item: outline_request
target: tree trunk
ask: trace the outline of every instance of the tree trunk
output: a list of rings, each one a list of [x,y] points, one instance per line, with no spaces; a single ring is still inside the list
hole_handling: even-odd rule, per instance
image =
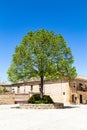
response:
[[[43,85],[44,81],[43,83],[44,77],[43,76],[39,77],[41,78],[41,82],[40,89],[40,98],[42,101],[43,97]]]

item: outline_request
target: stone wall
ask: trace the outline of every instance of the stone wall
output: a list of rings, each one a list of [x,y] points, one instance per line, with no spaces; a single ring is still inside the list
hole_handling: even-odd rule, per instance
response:
[[[47,95],[51,96],[51,97],[55,103],[56,102],[68,103],[70,99],[70,90],[68,82],[55,82],[57,83],[45,84],[44,87],[44,94]]]
[[[79,105],[80,103],[80,95],[82,95],[82,102],[83,104],[87,104],[87,92],[78,91],[77,93],[78,103]]]
[[[63,102],[64,103],[69,102],[70,94],[70,90],[68,82],[52,82],[50,83],[45,83],[44,86],[43,90],[44,94],[44,95],[48,95],[52,98],[54,102]],[[34,84],[33,88],[32,93],[39,93],[39,86],[37,85],[36,87]]]
[[[15,94],[11,93],[6,93],[8,92],[4,93],[0,93],[0,104],[14,104],[15,96]]]
[[[71,98],[70,102],[72,103],[79,104],[87,104],[87,92],[79,91],[74,91],[74,89],[71,93],[70,98]],[[82,97],[82,102],[80,102],[80,94]],[[74,96],[73,98],[73,102],[72,99],[72,94]]]
[[[54,102],[61,102],[66,103],[70,102],[70,92],[69,83],[67,82],[57,81],[59,82],[55,81],[57,82],[47,82],[44,84],[44,88],[43,89],[44,95],[48,95],[52,98]],[[19,88],[15,87],[14,86],[14,91],[16,95],[15,96],[15,100],[24,99],[26,100],[28,98],[24,95],[23,94],[23,93],[28,94],[29,94],[30,97],[32,94],[39,93],[39,87],[41,86],[37,85],[33,85],[32,89],[31,91],[31,86],[20,86]],[[19,91],[16,90],[19,89]]]
[[[20,108],[29,109],[57,109],[65,107],[64,106],[64,104],[62,103],[57,103],[53,104],[22,104],[21,103]]]
[[[15,94],[15,104],[20,103],[18,104],[25,103],[23,104],[28,103],[29,98],[29,94]]]

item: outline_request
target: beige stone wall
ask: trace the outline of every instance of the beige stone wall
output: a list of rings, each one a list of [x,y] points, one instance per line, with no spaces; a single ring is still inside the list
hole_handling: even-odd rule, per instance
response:
[[[45,84],[44,87],[44,94],[46,95],[50,95],[53,100],[53,101],[57,102],[61,102],[62,100],[62,93],[61,84],[60,83],[58,84],[59,83],[56,83],[52,84]]]
[[[29,94],[15,94],[15,104],[19,103],[20,104],[24,103],[24,104],[28,103],[29,98]]]
[[[70,100],[71,103],[80,104],[80,95],[82,95],[82,104],[87,104],[87,92],[75,91],[77,92],[72,93],[70,97],[71,97],[71,102]],[[74,95],[74,102],[72,102],[72,95]]]
[[[43,91],[45,95],[48,95],[52,97],[50,98],[52,98],[54,102],[61,102],[65,103],[69,102],[70,98],[70,90],[68,82],[48,82],[44,84],[44,86]],[[16,96],[15,94],[15,99],[21,99],[19,100],[25,99],[26,101],[27,97],[24,95],[22,94],[29,94],[30,97],[32,94],[39,93],[39,85],[34,85],[32,91],[31,90],[31,86],[20,86],[20,88],[14,87],[14,89]],[[18,94],[20,95],[17,95],[17,93],[18,92],[20,92]],[[17,91],[17,90],[18,88],[20,90]]]
[[[52,98],[54,102],[61,102],[66,103],[70,102],[70,88],[68,82],[64,82],[58,81],[54,82],[48,81],[50,82],[45,82],[43,90],[44,94],[47,95],[51,96],[51,98]],[[15,101],[20,100],[20,101],[27,100],[28,100],[31,95],[36,93],[40,93],[39,91],[39,87],[41,86],[37,85],[33,85],[33,87],[30,86],[32,85],[25,85],[21,86],[16,86],[12,87],[12,92],[16,93],[15,94]],[[32,87],[32,91],[31,89]]]
[[[79,91],[77,93],[78,100],[79,98],[78,103],[80,103],[80,95],[82,95],[82,102],[83,104],[87,104],[87,92],[83,92]]]
[[[29,94],[15,94],[15,101],[20,100],[29,100]]]
[[[17,93],[21,94],[28,93],[28,95],[30,91],[31,93],[31,86],[26,85],[24,86],[19,86],[19,89],[18,86],[14,87],[12,87],[13,91],[14,92],[16,93],[14,94],[19,94]],[[33,89],[32,91],[38,93],[39,91],[39,85],[35,85],[34,84]]]
[[[21,103],[20,108],[29,109],[57,109],[65,107],[64,106],[64,104],[62,103],[58,103],[54,104],[22,104]]]
[[[45,82],[44,87],[44,94],[46,95],[50,95],[54,102],[72,103],[72,95],[74,95],[74,101],[73,103],[79,104],[80,102],[80,95],[82,95],[82,103],[87,103],[87,77],[79,77],[78,79],[78,77],[70,83],[70,85],[70,87],[68,82],[64,82],[58,81],[59,82],[54,82],[48,81],[50,82]],[[39,85],[35,85],[38,84],[40,84],[40,82],[33,81],[28,84],[30,85],[27,85],[27,84],[23,86],[23,84],[21,84],[22,86],[7,87],[7,90],[12,90],[12,92],[14,92],[16,94],[14,99],[17,100],[28,100],[29,96],[33,95],[31,94],[39,93]],[[86,91],[85,92],[81,90],[80,91],[76,89],[79,88],[80,84],[82,84],[83,89],[86,88]],[[0,102],[2,102],[2,98],[4,101],[3,95],[2,95]],[[8,97],[9,97],[11,96],[7,96],[7,99],[9,103],[10,101]],[[32,85],[34,84],[34,85],[32,88],[31,85]],[[0,86],[1,88],[3,87],[1,86]],[[18,83],[17,85],[19,85]]]
[[[46,95],[50,95],[52,98],[54,102],[63,102],[64,103],[69,102],[69,94],[68,96],[69,92],[69,87],[68,83],[61,82],[57,82],[57,83],[48,84],[44,85],[44,89],[46,89],[44,91]]]
[[[70,95],[70,101],[71,103],[80,104],[80,103],[87,104],[87,91],[85,91],[85,90],[87,86],[87,80],[81,79],[77,79],[73,81],[72,81],[70,85],[71,90]],[[82,101],[81,103],[80,94],[82,97]],[[72,101],[72,96],[75,96],[73,97],[74,101]],[[79,85],[82,84],[82,86]],[[80,87],[82,87],[82,91],[81,88]],[[84,91],[83,92],[83,90],[84,90]]]
[[[80,104],[80,95],[82,95],[82,102],[83,104],[87,104],[87,92],[81,91],[82,90],[77,90],[77,85],[78,87],[79,82],[77,82],[76,87],[71,87],[70,100],[71,103]],[[74,101],[72,101],[72,96],[74,96]],[[81,80],[80,83],[82,83]],[[83,83],[83,85],[84,85],[84,84]]]
[[[68,82],[65,83],[66,95],[66,99],[65,103],[70,103],[70,87]]]
[[[4,93],[0,94],[0,104],[14,104],[15,96],[13,93]]]
[[[73,94],[74,96],[74,101],[73,103],[78,104],[80,104],[80,95],[82,95],[82,103],[85,103],[83,104],[87,103],[87,92],[80,91],[76,91],[76,87],[73,87],[74,84],[78,86],[79,82],[80,81],[75,82],[77,81],[73,81],[73,82],[70,87],[68,82],[63,82],[49,83],[45,83],[44,86],[44,94],[46,95],[50,95],[54,102],[70,103],[72,103],[72,96]],[[20,85],[20,90],[18,95],[17,92],[16,90],[15,101],[16,100],[28,100],[31,95],[37,93],[39,93],[39,85],[34,85],[32,90],[32,94],[31,91],[31,86],[23,86],[21,87]],[[15,91],[16,89],[17,91],[17,87],[15,87]],[[81,80],[80,83],[82,83]]]
[[[59,102],[68,103],[70,99],[70,88],[68,83],[66,82],[59,82],[53,83],[55,82],[51,83],[45,83],[44,86],[43,90],[44,94],[44,95],[48,95],[52,97],[50,98],[52,98],[54,102]],[[31,92],[38,93],[39,93],[39,85],[35,85],[34,87],[33,85],[33,91]]]
[[[87,103],[87,90],[86,92],[77,90],[78,86],[79,88],[79,84],[80,84],[84,85],[81,87],[85,88],[87,85],[87,81],[85,81],[80,79],[78,80],[77,78],[76,80],[71,82],[69,87],[69,83],[67,82],[57,81],[59,82],[45,82],[43,90],[44,94],[47,95],[51,96],[51,98],[52,98],[54,102],[70,103],[72,103],[72,98],[73,94],[74,96],[74,101],[73,103],[78,104],[80,104],[80,95],[82,95],[82,103],[85,103],[83,104]],[[32,83],[29,85],[12,87],[12,91],[16,94],[15,95],[10,93],[11,94],[1,94],[0,97],[0,104],[13,104],[15,99],[16,102],[17,101],[28,101],[29,98],[32,94],[39,93],[39,87],[41,86],[37,85],[33,85],[31,88],[31,84],[34,84]]]

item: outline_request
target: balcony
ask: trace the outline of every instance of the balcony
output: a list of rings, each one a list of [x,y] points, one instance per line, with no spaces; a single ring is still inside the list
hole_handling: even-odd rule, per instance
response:
[[[78,91],[80,91],[87,92],[87,87],[79,86],[75,89]]]

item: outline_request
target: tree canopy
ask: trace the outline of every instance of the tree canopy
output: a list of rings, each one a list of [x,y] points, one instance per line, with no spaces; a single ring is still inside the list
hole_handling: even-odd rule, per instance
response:
[[[12,63],[11,64],[8,70],[8,77],[11,82],[27,81],[31,78],[38,77],[40,77],[41,81],[41,92],[43,92],[43,82],[44,78],[47,79],[63,79],[63,78],[67,79],[71,79],[76,77],[76,71],[75,67],[72,66],[73,62],[74,62],[71,50],[67,45],[67,44],[62,35],[58,34],[54,34],[54,32],[53,31],[49,31],[42,29],[34,32],[32,31],[28,32],[26,36],[24,36],[20,45],[15,47],[15,52],[13,55]]]

